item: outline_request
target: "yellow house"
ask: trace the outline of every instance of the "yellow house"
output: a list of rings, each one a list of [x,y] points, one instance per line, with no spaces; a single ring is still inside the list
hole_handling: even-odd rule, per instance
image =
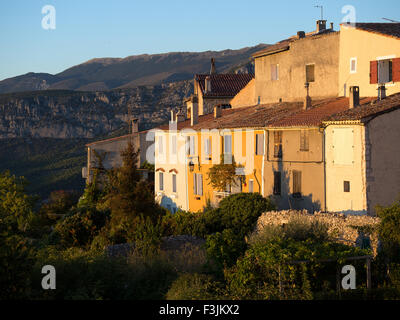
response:
[[[342,24],[340,32],[339,91],[341,96],[349,96],[349,88],[352,86],[358,86],[363,96],[378,96],[378,86],[384,84],[386,89],[386,95],[390,95],[395,93],[400,92],[400,23],[357,23],[353,25]]]

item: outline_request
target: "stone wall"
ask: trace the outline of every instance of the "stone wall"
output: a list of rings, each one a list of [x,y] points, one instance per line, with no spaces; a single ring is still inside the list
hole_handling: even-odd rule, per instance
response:
[[[255,232],[259,232],[267,225],[282,225],[287,223],[292,219],[300,218],[303,220],[312,221],[316,221],[327,224],[329,228],[328,233],[340,242],[352,245],[356,245],[360,239],[358,230],[352,226],[376,226],[381,220],[377,217],[373,217],[365,215],[347,215],[339,213],[328,213],[316,212],[312,215],[305,210],[301,211],[286,210],[288,211],[271,211],[262,214],[258,220]],[[369,236],[374,254],[376,254],[378,246],[378,238],[376,233],[374,233]]]

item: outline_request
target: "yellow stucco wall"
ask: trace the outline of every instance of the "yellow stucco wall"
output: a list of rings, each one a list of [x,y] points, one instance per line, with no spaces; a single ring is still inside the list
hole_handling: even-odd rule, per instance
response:
[[[325,205],[324,184],[324,174],[323,135],[318,128],[278,128],[269,130],[268,131],[267,149],[268,151],[265,157],[264,180],[265,189],[264,196],[272,196],[279,210],[294,209],[306,209],[311,212],[320,210],[324,210]],[[300,199],[292,197],[293,189],[293,170],[301,171],[301,182],[302,196]],[[282,159],[274,158],[274,131],[282,131]],[[308,151],[300,151],[300,138],[301,130],[305,130],[308,132],[309,146]],[[273,195],[274,181],[274,172],[281,172],[281,195]]]
[[[253,192],[257,192],[262,193],[262,181],[263,159],[263,155],[255,155],[255,134],[264,134],[264,130],[240,129],[236,132],[233,130],[226,129],[222,130],[214,130],[205,134],[197,131],[196,154],[191,157],[194,164],[194,169],[192,173],[187,166],[188,178],[188,182],[187,186],[189,206],[190,211],[194,212],[201,211],[207,204],[208,200],[215,206],[220,199],[218,198],[220,190],[216,190],[209,184],[208,173],[209,169],[215,164],[219,164],[223,146],[223,135],[232,135],[232,150],[236,163],[239,163],[249,169],[245,176],[245,184],[242,183],[241,192],[249,192],[249,181],[253,179]],[[203,195],[195,195],[193,185],[194,181],[193,174],[203,174]],[[212,155],[211,160],[207,161],[204,158],[204,136],[212,138]],[[240,186],[232,186],[233,192],[240,192]],[[254,145],[249,141],[254,138]],[[201,159],[200,167],[198,160]]]
[[[253,79],[230,101],[232,108],[238,108],[243,107],[252,106],[256,104],[255,93],[255,79]]]
[[[349,95],[349,86],[360,86],[360,96],[377,96],[377,84],[370,84],[370,62],[381,58],[388,57],[396,58],[400,57],[400,39],[390,37],[365,31],[342,25],[340,33],[340,42],[339,85],[339,96]],[[400,83],[390,83],[386,85],[388,95],[395,93],[400,91]],[[356,73],[350,73],[350,59],[356,58]]]
[[[327,210],[333,212],[367,213],[366,190],[365,136],[364,125],[330,125],[325,129],[326,157],[326,178]],[[344,181],[350,181],[350,192],[344,192]]]
[[[255,58],[255,101],[260,97],[260,103],[268,103],[281,101],[302,101],[306,95],[306,90],[304,86],[306,79],[306,65],[311,64],[315,64],[315,82],[310,82],[310,96],[315,99],[338,96],[339,62],[339,32],[326,35],[312,37],[298,40],[290,44],[290,50],[265,56]],[[271,80],[271,65],[279,64],[279,80]]]

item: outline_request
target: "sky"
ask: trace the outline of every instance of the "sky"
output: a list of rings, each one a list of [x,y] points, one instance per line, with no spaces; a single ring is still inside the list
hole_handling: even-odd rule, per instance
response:
[[[152,0],[141,1],[132,0],[0,0],[0,80],[30,72],[42,72],[56,74],[68,68],[94,58],[111,57],[124,57],[132,55],[184,51],[199,51],[233,49],[256,45],[260,43],[274,43],[290,36],[301,30],[308,32],[315,30],[315,21],[321,17],[321,11],[316,5],[323,5],[324,19],[334,23],[336,30],[347,13],[342,13],[342,8],[347,5],[354,6],[357,22],[386,22],[382,17],[400,21],[400,0],[279,0]],[[48,11],[42,12],[42,8],[49,4],[55,8],[55,29],[43,29],[42,22],[49,27]]]

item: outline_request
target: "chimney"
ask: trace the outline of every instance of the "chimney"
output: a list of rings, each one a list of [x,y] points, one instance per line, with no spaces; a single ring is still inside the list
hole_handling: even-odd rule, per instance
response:
[[[317,27],[316,32],[319,33],[325,30],[326,30],[326,24],[327,20],[317,20],[316,25],[317,23]]]
[[[332,21],[330,24],[330,28],[333,32],[334,28],[334,24]]]
[[[305,87],[307,91],[307,93],[303,103],[303,109],[306,110],[310,108],[311,108],[312,104],[312,100],[309,94],[309,84],[307,81],[305,84]]]
[[[380,85],[379,84],[378,91],[378,100],[382,100],[386,98],[386,88],[384,84]]]
[[[134,133],[138,133],[138,118],[132,118],[131,121],[131,131],[132,135]]]
[[[183,114],[182,110],[179,110],[176,115],[176,122],[180,122],[185,121],[186,118],[184,112]]]
[[[305,32],[303,31],[298,31],[297,34],[297,38],[300,39],[305,38]]]
[[[220,118],[222,113],[221,109],[222,109],[220,105],[216,105],[218,106],[214,106],[214,119]]]
[[[357,86],[351,86],[350,89],[350,99],[349,108],[351,109],[356,107],[359,106],[359,102],[360,98],[359,93],[359,87]]]
[[[190,109],[191,115],[190,113],[191,125],[192,126],[198,123],[198,104],[197,99],[193,99],[191,108]]]
[[[205,79],[205,93],[210,93],[212,89],[211,88],[211,80],[210,76],[207,76]]]
[[[211,58],[211,67],[210,74],[216,74],[215,59],[213,58]]]
[[[171,110],[171,118],[170,122],[175,122],[176,120],[176,114],[174,110]]]

